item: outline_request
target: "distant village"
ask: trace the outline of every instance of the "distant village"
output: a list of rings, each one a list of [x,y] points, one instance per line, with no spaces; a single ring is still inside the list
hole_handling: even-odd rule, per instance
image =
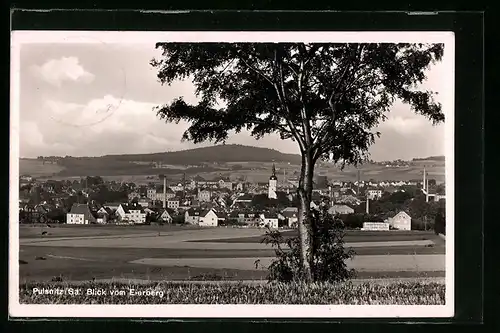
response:
[[[147,185],[141,185],[131,182],[104,181],[102,177],[85,177],[78,180],[38,180],[28,174],[20,176],[19,199],[19,220],[20,224],[51,223],[82,224],[185,224],[209,227],[243,227],[296,228],[298,220],[298,199],[296,193],[298,182],[297,178],[278,179],[274,164],[269,172],[269,181],[264,183],[250,182],[221,175],[214,179],[205,179],[199,175],[187,180],[185,176],[179,181],[171,180],[162,175],[158,176]],[[352,182],[339,181],[322,176],[315,176],[311,209],[319,209],[326,206],[328,213],[340,217],[348,227],[363,229],[387,228],[404,230],[419,229],[427,230],[438,208],[442,208],[445,201],[445,184],[436,184],[435,179],[430,180],[424,168],[422,178],[410,181],[366,181],[360,180]]]

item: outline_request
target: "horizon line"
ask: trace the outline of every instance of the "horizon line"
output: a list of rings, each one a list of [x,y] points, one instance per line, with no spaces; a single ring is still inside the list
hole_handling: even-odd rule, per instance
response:
[[[173,153],[177,152],[194,150],[207,148],[211,148],[217,146],[240,146],[261,149],[266,149],[274,151],[284,155],[294,155],[300,157],[300,153],[286,153],[274,148],[254,146],[250,145],[238,144],[215,144],[211,146],[204,146],[191,148],[181,149],[169,151],[163,151],[139,153],[109,153],[104,155],[96,156],[98,155],[91,156],[87,155],[83,156],[83,155],[78,156],[66,155],[67,156],[75,158],[100,158],[108,156],[115,156],[138,155],[163,154],[168,153]],[[376,162],[393,161],[400,160],[405,161],[409,161],[417,159],[428,159],[434,157],[446,157],[442,154],[440,155],[433,155],[422,157],[414,157],[410,160],[406,160],[401,158],[395,158],[391,160],[385,160],[373,161]],[[37,159],[37,157],[26,157],[20,156],[19,159]],[[43,155],[39,155],[46,157],[50,156],[63,158],[66,156],[54,155],[49,155],[45,156]]]

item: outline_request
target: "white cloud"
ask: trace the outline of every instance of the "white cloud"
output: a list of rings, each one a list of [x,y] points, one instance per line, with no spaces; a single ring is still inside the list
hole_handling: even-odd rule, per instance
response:
[[[44,145],[43,135],[41,132],[37,123],[31,121],[21,122],[20,131],[20,142],[21,146],[26,145],[33,147],[43,147]]]
[[[419,118],[415,118],[396,116],[389,116],[387,120],[379,127],[386,130],[388,129],[392,130],[400,134],[412,134],[417,133],[423,129],[426,120],[423,117]]]
[[[70,103],[54,100],[46,101],[41,112],[50,116],[44,119],[44,125],[39,127],[43,140],[48,144],[63,142],[72,148],[68,150],[74,155],[96,155],[130,153],[142,153],[180,149],[183,145],[180,141],[182,134],[187,128],[187,123],[167,124],[159,119],[153,109],[156,104],[131,100],[123,100],[110,95],[91,100],[85,104]],[[66,151],[59,151],[58,155],[71,154]],[[24,144],[31,146],[29,141]]]
[[[85,70],[79,62],[78,57],[62,57],[59,59],[52,59],[39,66],[33,66],[34,72],[45,81],[55,86],[60,87],[62,82],[69,81],[88,83],[93,81],[95,76],[91,73]]]

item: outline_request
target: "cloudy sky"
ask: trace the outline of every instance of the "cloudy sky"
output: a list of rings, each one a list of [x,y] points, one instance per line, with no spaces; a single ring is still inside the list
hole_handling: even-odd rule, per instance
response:
[[[136,44],[104,44],[23,44],[21,48],[20,95],[20,157],[33,157],[43,155],[98,156],[107,154],[144,153],[178,150],[201,146],[179,140],[187,124],[164,124],[151,109],[182,95],[187,101],[195,101],[192,84],[186,81],[164,86],[158,83],[155,70],[149,65],[149,61],[159,54],[154,45]],[[405,105],[397,103],[384,123],[377,130],[383,134],[369,151],[374,160],[408,159],[427,156],[444,154],[444,125],[434,126],[422,116],[416,115]],[[245,132],[234,136],[227,142],[273,148],[288,153],[299,153],[295,142],[281,140],[274,134],[257,141]],[[426,87],[442,93],[444,86],[443,64],[438,64],[429,71]]]

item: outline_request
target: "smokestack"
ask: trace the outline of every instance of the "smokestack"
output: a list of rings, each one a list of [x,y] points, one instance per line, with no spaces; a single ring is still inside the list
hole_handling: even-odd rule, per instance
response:
[[[367,195],[366,204],[366,214],[369,214],[369,198]]]
[[[428,183],[428,177],[426,180],[426,202],[430,201],[429,200],[429,196]]]
[[[426,185],[426,172],[425,167],[424,165],[423,176],[423,189],[425,194],[427,190],[426,187],[427,183]]]
[[[163,209],[166,209],[166,188],[167,184],[166,180],[166,176],[164,176],[163,179]]]

